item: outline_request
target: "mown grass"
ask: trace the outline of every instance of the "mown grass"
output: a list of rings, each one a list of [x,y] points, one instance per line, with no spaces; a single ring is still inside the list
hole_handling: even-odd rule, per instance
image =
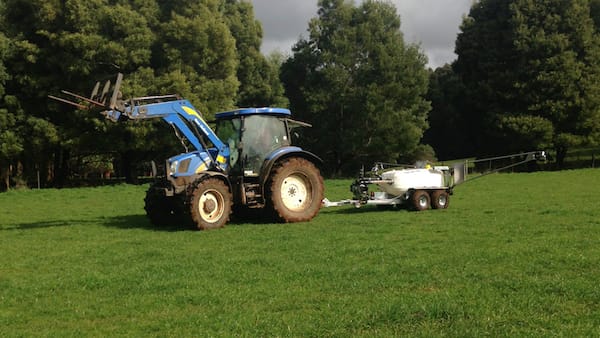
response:
[[[0,331],[2,336],[332,336],[462,336],[599,336],[600,330],[600,224],[599,198],[600,170],[492,175],[457,187],[447,210],[416,213],[404,211],[346,207],[325,209],[312,222],[295,224],[231,223],[222,230],[200,232],[178,227],[156,228],[149,224],[143,213],[144,186],[121,186],[83,189],[18,191],[0,194]],[[327,181],[326,195],[332,200],[349,198],[349,180]]]

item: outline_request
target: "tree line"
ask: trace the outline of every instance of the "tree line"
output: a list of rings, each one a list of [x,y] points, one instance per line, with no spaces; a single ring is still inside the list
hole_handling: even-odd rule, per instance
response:
[[[420,159],[447,159],[467,156],[504,154],[514,151],[548,148],[555,150],[559,164],[569,148],[597,144],[600,139],[600,34],[600,0],[482,0],[474,2],[462,24],[456,42],[457,61],[434,70],[427,69],[427,60],[419,45],[406,43],[400,29],[401,19],[392,3],[385,1],[320,0],[316,15],[308,24],[307,37],[298,40],[290,55],[263,55],[260,51],[262,29],[249,2],[240,0],[85,0],[3,0],[0,4],[0,172],[4,189],[14,184],[32,184],[39,176],[42,186],[60,186],[75,178],[112,172],[134,181],[139,164],[152,160],[161,161],[181,149],[169,129],[160,122],[112,124],[90,114],[47,100],[47,96],[63,89],[86,94],[96,81],[111,78],[118,72],[125,73],[124,97],[176,93],[190,100],[209,120],[216,112],[236,107],[278,106],[289,107],[296,118],[314,124],[303,132],[302,145],[323,158],[326,175],[348,176],[373,161],[404,162]]]
[[[530,149],[546,149],[553,150],[557,165],[561,167],[569,149],[585,146],[597,146],[600,140],[600,0],[482,0],[473,4],[468,16],[464,18],[455,45],[457,60],[451,64],[437,69],[431,75],[428,97],[434,107],[429,116],[430,128],[425,136],[425,141],[433,145],[439,155],[448,158],[470,155],[492,155]]]
[[[145,0],[6,0],[0,3],[0,107],[2,111],[0,123],[0,167],[6,184],[16,184],[7,181],[11,167],[13,177],[30,184],[41,171],[41,185],[63,185],[69,179],[93,169],[118,171],[118,175],[134,179],[136,166],[140,163],[161,156],[165,158],[177,150],[172,133],[158,123],[112,125],[95,116],[48,100],[47,95],[59,93],[62,88],[77,93],[89,93],[96,80],[113,79],[117,71],[126,74],[123,92],[124,97],[164,94],[178,94],[188,99],[208,116],[217,111],[240,106],[287,105],[278,74],[278,60],[271,60],[260,53],[263,29],[255,17],[250,3],[236,0],[168,1]]]

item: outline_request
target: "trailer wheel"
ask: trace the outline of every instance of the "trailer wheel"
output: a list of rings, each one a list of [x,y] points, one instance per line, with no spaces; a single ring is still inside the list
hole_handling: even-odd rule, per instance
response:
[[[309,221],[317,215],[320,209],[324,191],[323,179],[318,168],[311,162],[302,158],[291,158],[280,163],[272,172],[271,177],[267,186],[269,187],[268,205],[277,219],[283,222],[300,222]]]
[[[232,195],[227,185],[221,180],[214,178],[207,178],[209,179],[199,180],[194,183],[190,196],[189,206],[191,219],[198,229],[205,230],[220,228],[226,224],[230,216],[232,204]]]
[[[163,182],[157,182],[152,184],[146,192],[146,196],[144,200],[145,204],[144,208],[151,223],[156,226],[164,226],[175,225],[181,223],[183,213],[182,204],[178,198],[165,196],[164,189],[167,185]]]
[[[446,191],[442,190],[437,190],[432,192],[431,197],[431,202],[433,209],[444,209],[448,208],[449,202],[449,195]]]
[[[416,211],[420,211],[427,210],[430,208],[430,197],[428,193],[426,191],[422,190],[417,190],[412,193],[411,198],[412,205],[414,210]]]

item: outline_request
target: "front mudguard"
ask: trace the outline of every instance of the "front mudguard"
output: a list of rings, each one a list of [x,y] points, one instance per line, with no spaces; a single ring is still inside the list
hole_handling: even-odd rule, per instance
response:
[[[232,187],[229,178],[224,173],[215,171],[207,170],[200,173],[192,175],[186,176],[178,176],[176,177],[168,175],[166,179],[163,179],[167,182],[161,188],[166,196],[173,196],[187,193],[189,187],[196,181],[205,179],[215,177],[223,181],[228,186],[231,192]]]

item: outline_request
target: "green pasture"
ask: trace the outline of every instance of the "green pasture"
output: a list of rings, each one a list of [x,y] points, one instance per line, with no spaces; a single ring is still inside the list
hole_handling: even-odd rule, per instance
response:
[[[493,175],[458,186],[447,210],[421,212],[345,207],[325,209],[312,222],[295,224],[232,221],[225,229],[203,232],[178,227],[154,228],[145,218],[143,208],[144,186],[119,186],[81,189],[12,191],[0,194],[0,335],[4,337],[29,336],[224,336],[290,336],[335,337],[444,336],[467,337],[496,336],[600,336],[600,169],[572,171]],[[349,198],[349,180],[327,180],[326,196],[332,200]]]

